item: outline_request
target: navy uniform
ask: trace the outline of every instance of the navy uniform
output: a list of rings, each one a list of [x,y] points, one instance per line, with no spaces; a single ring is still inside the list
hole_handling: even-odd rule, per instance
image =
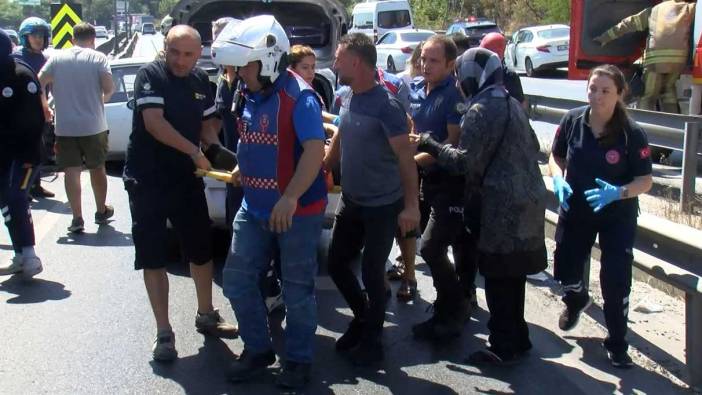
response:
[[[9,266],[0,268],[0,274],[10,274],[22,272],[25,277],[30,277],[42,271],[41,263],[34,253],[35,238],[28,198],[28,190],[36,176],[35,166],[39,163],[41,134],[45,120],[41,102],[41,94],[40,85],[31,67],[22,61],[10,58],[11,41],[4,32],[0,32],[0,114],[0,138],[2,142],[0,146],[0,210],[9,232],[15,254]]]
[[[625,128],[615,141],[605,144],[595,139],[589,123],[589,105],[569,111],[561,121],[553,144],[552,153],[554,157],[564,158],[566,162],[565,177],[573,192],[568,202],[569,210],[561,209],[556,231],[555,278],[562,283],[565,291],[563,299],[569,309],[583,311],[590,303],[588,292],[583,283],[584,266],[589,262],[591,249],[598,234],[601,253],[601,266],[600,279],[604,302],[604,313],[609,335],[605,342],[606,349],[615,354],[627,353],[628,344],[625,340],[632,272],[633,249],[639,209],[637,197],[614,201],[595,213],[586,200],[584,191],[597,188],[596,177],[614,186],[623,186],[633,181],[635,177],[650,175],[652,166],[646,134],[636,123],[629,119]]]
[[[168,69],[164,60],[157,60],[142,67],[137,74],[134,85],[136,104],[124,172],[125,187],[128,191],[133,222],[132,230],[136,253],[135,268],[159,269],[166,265],[167,239],[166,218],[170,219],[181,243],[186,259],[196,265],[209,263],[212,258],[210,235],[210,221],[202,179],[195,176],[195,165],[189,156],[156,140],[146,129],[141,111],[150,108],[162,108],[166,119],[177,131],[194,144],[199,146],[202,122],[217,115],[213,96],[206,73],[200,69],[194,69],[189,76],[182,78],[174,76]]]

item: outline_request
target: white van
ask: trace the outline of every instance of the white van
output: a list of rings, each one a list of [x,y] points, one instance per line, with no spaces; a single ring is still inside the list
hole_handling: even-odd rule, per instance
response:
[[[381,0],[379,1],[367,2],[359,3],[353,7],[351,28],[348,33],[361,32],[372,38],[375,43],[380,37],[388,31],[398,29],[415,28],[409,1],[405,0]]]

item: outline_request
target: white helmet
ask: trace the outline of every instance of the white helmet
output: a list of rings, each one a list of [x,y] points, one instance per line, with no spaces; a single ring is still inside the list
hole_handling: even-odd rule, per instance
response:
[[[271,15],[261,15],[246,19],[239,23],[229,23],[219,35],[212,45],[211,50],[212,61],[217,64],[238,67],[242,67],[253,61],[261,61],[260,77],[269,77],[271,82],[275,81],[281,72],[287,68],[287,54],[290,48],[289,41],[283,28],[277,20]]]

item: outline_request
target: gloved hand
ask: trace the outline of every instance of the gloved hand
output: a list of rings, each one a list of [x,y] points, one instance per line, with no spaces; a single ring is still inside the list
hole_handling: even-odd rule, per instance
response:
[[[417,143],[417,152],[423,152],[428,153],[434,157],[438,157],[440,152],[443,145],[435,140],[433,138],[429,132],[426,132],[419,134],[419,139]]]
[[[218,144],[211,144],[204,153],[206,157],[210,162],[213,168],[217,169],[226,170],[230,171],[234,169],[238,163],[237,159],[236,154]]]
[[[593,38],[593,41],[597,43],[601,46],[604,46],[612,40],[607,36],[604,34],[603,34]]]
[[[594,212],[598,212],[607,205],[614,201],[619,200],[621,196],[621,188],[610,184],[598,178],[595,181],[601,188],[591,189],[584,192],[586,199],[591,207],[592,207]]]
[[[567,201],[573,193],[572,189],[565,179],[561,176],[554,176],[553,181],[554,193],[558,200],[561,207],[565,210],[569,210],[569,205]]]

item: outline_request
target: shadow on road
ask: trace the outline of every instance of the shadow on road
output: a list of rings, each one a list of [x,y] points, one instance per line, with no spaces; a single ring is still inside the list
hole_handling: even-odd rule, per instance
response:
[[[23,279],[19,275],[15,275],[0,284],[0,292],[5,292],[18,295],[7,300],[7,304],[27,304],[42,303],[51,300],[62,300],[71,296],[71,291],[65,289],[64,285],[60,283],[37,278],[27,281]]]
[[[117,230],[109,224],[107,225],[101,225],[96,233],[73,233],[58,238],[57,244],[90,246],[95,247],[110,247],[133,246],[132,236],[128,233],[124,233]]]

